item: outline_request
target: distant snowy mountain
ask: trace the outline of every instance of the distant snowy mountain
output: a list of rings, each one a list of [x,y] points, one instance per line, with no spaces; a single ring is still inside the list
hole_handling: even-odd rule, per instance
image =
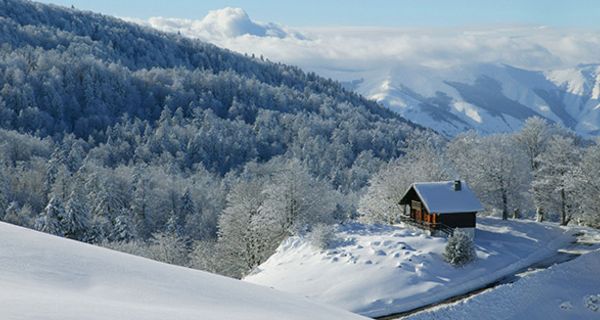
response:
[[[581,65],[575,68],[542,72],[523,69],[501,64],[480,64],[446,69],[431,69],[423,67],[398,67],[377,72],[371,71],[363,73],[346,74],[342,77],[352,77],[360,80],[346,81],[345,86],[385,105],[410,120],[449,136],[471,129],[484,133],[510,132],[519,129],[527,117],[539,116],[564,126],[584,135],[597,135],[600,131],[600,65]]]

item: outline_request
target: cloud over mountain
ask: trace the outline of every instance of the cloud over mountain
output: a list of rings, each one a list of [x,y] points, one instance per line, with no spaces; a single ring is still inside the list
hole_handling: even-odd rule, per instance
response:
[[[163,31],[172,32],[179,32],[186,36],[203,39],[209,41],[213,41],[221,39],[229,39],[244,36],[264,37],[283,38],[297,36],[295,33],[289,33],[283,28],[273,23],[263,23],[251,20],[247,14],[243,9],[239,8],[226,7],[222,9],[210,11],[203,19],[199,20],[159,17],[151,17],[147,21],[132,19],[136,22],[148,25]]]
[[[310,70],[360,68],[386,68],[399,64],[418,65],[433,68],[447,68],[463,64],[484,63],[503,63],[525,68],[538,69],[569,67],[577,64],[598,62],[597,54],[600,50],[600,32],[593,30],[571,30],[534,26],[515,26],[466,28],[422,29],[367,27],[291,28],[276,24],[253,21],[241,8],[227,8],[211,11],[202,19],[196,20],[156,17],[143,21],[136,21],[164,31],[178,32],[190,37],[199,38],[236,51],[261,54],[273,60],[296,64]]]

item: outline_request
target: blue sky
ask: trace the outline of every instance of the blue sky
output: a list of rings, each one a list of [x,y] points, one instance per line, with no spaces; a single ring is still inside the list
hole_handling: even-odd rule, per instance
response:
[[[544,0],[406,0],[310,0],[296,1],[274,0],[238,1],[218,0],[178,0],[162,1],[140,0],[42,0],[41,2],[52,3],[68,6],[73,5],[80,9],[85,9],[123,17],[131,17],[144,19],[155,16],[200,19],[205,16],[208,11],[228,6],[241,7],[254,19],[267,22],[275,22],[292,26],[378,26],[395,27],[430,26],[434,27],[455,26],[471,26],[509,24],[543,25],[558,27],[589,27],[600,28],[600,0],[572,0],[568,1]]]

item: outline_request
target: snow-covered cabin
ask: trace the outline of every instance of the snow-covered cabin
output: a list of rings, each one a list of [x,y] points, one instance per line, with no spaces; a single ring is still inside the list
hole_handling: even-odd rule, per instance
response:
[[[465,182],[460,180],[452,181],[430,182],[423,182],[413,183],[405,193],[399,203],[404,206],[404,215],[401,220],[430,231],[432,235],[442,235],[451,233],[453,229],[459,228],[468,234],[473,238],[476,225],[476,216],[477,212],[482,211],[483,207],[481,203]]]

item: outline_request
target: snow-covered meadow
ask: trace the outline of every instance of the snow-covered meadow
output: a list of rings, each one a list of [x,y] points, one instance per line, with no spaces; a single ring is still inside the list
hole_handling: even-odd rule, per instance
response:
[[[0,222],[0,315],[0,319],[38,320],[125,319],[129,320],[142,319],[146,320],[183,319],[261,319],[362,319],[362,317],[328,306],[312,302],[304,298],[220,276],[157,262],[49,235]]]
[[[467,266],[456,268],[443,261],[442,255],[446,241],[442,238],[431,237],[418,230],[404,228],[397,226],[370,226],[357,224],[337,226],[338,245],[326,250],[317,249],[306,237],[291,237],[280,246],[275,254],[243,280],[272,287],[280,290],[303,295],[315,300],[343,308],[367,316],[381,316],[413,309],[476,289],[552,255],[560,248],[566,246],[574,239],[572,230],[561,228],[556,225],[522,221],[505,221],[493,218],[479,218],[475,239],[478,259]]]
[[[503,285],[462,302],[420,313],[408,318],[417,320],[434,319],[537,319],[543,320],[560,319],[600,319],[600,277],[598,277],[598,269],[600,265],[600,251],[595,251],[563,264],[557,265],[526,277],[514,283]]]

